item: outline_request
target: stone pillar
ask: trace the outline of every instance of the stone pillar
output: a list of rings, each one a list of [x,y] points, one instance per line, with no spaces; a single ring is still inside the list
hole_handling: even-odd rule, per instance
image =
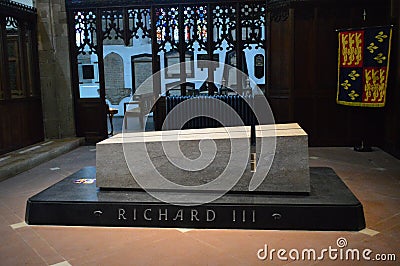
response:
[[[75,127],[73,105],[73,98],[72,94],[68,39],[67,20],[65,5],[65,0],[36,0],[35,3],[38,13],[38,41],[41,87],[45,134],[46,138],[61,138],[75,136]]]

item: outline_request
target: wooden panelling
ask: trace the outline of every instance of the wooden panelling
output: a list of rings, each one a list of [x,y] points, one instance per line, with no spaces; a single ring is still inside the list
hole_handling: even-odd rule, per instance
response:
[[[399,49],[400,33],[400,2],[396,0],[391,0],[391,22],[394,26],[393,30],[392,43],[391,58],[389,76],[389,82],[387,92],[387,98],[385,110],[385,128],[383,149],[400,158],[400,87],[400,73],[399,69],[400,53]]]
[[[266,95],[274,115],[276,123],[284,123],[291,122],[293,118],[291,101],[290,97],[293,79],[292,80],[293,72],[293,44],[292,40],[293,26],[293,21],[291,16],[288,20],[276,22],[272,20],[269,27],[269,37],[268,41],[269,51],[269,59],[268,63],[270,71],[269,70],[268,77]]]
[[[379,146],[383,144],[385,128],[384,123],[385,117],[384,108],[373,109],[341,106],[336,104],[337,60],[338,43],[336,29],[388,24],[390,5],[389,1],[367,1],[362,5],[350,1],[345,4],[339,4],[332,1],[312,1],[306,5],[293,5],[293,11],[292,16],[294,28],[292,35],[294,39],[293,52],[286,43],[291,41],[290,31],[286,25],[291,19],[280,25],[271,23],[271,40],[277,36],[279,40],[271,41],[271,84],[268,96],[276,117],[287,117],[287,110],[293,110],[292,122],[297,122],[309,133],[310,146],[351,146],[359,144],[362,140],[366,140],[370,144]],[[293,83],[291,83],[291,74],[281,70],[284,64],[289,65],[293,59]],[[286,101],[274,99],[273,95],[279,95],[279,91],[289,91]],[[282,29],[286,29],[286,38],[279,35]],[[282,54],[293,54],[293,58],[287,58]],[[363,20],[364,8],[367,14],[366,21]]]
[[[316,38],[314,29],[314,8],[308,7],[294,9],[294,18],[295,22],[294,27],[294,80],[293,97],[313,97],[313,92],[315,89],[316,78],[315,72],[317,68],[315,60],[315,40]]]
[[[26,146],[42,141],[44,139],[43,128],[43,122],[41,104],[40,99],[23,99],[25,100],[12,101],[0,104],[0,112],[2,116],[0,120],[0,127],[1,131],[0,136],[0,154],[1,154]]]
[[[3,1],[0,4],[0,84],[4,94],[0,102],[0,155],[44,140],[44,136],[42,107],[39,89],[40,85],[37,76],[38,66],[36,28],[37,17],[36,10],[37,9],[11,2]],[[18,62],[14,68],[16,75],[12,79],[13,73],[9,67],[11,62]]]
[[[294,122],[295,122],[299,123],[302,128],[309,134],[309,141],[310,143],[313,139],[313,134],[310,133],[313,132],[313,131],[315,127],[313,115],[309,115],[311,114],[315,114],[316,111],[313,99],[308,97],[306,98],[296,98],[293,104],[294,114]]]
[[[292,60],[291,54],[291,37],[290,32],[292,32],[290,25],[290,20],[279,22],[271,22],[270,45],[270,49],[271,53],[270,60],[271,75],[269,85],[271,90],[280,90],[285,88],[287,89],[291,86],[290,81],[291,82],[289,78],[292,72],[290,61]]]
[[[287,90],[283,90],[284,93],[280,94],[276,93],[270,93],[267,97],[267,99],[270,105],[272,111],[274,115],[275,121],[277,123],[287,123],[292,121],[291,107],[289,101],[290,101],[289,96],[289,91]]]
[[[275,123],[289,123],[292,121],[288,102],[288,99],[276,99],[278,98],[273,99],[269,98],[268,101],[270,105],[272,111],[274,115]]]

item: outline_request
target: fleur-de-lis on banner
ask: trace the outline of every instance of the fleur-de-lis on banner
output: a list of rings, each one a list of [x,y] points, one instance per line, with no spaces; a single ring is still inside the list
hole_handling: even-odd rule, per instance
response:
[[[351,98],[351,100],[355,101],[354,100],[360,95],[358,94],[357,94],[353,89],[350,94],[347,95]]]
[[[356,78],[357,78],[361,75],[357,73],[356,70],[354,70],[348,75],[352,80],[356,80]],[[346,79],[345,83],[347,81]],[[351,84],[350,85],[351,87]]]
[[[343,86],[345,90],[348,90],[349,87],[351,87],[351,85],[348,80],[346,80],[340,85]]]
[[[375,50],[379,48],[372,42],[367,48],[370,52],[370,53],[374,53]]]
[[[378,56],[374,57],[374,58],[378,63],[382,64],[385,59],[386,61],[386,56],[383,55],[383,53],[379,53]]]
[[[379,41],[377,42],[383,42],[385,38],[389,37],[385,34],[384,33],[383,31],[380,31],[377,36],[374,37]]]

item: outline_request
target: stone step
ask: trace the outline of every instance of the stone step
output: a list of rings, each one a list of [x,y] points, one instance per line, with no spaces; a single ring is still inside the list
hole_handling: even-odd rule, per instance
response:
[[[48,140],[5,154],[0,156],[0,181],[7,179],[20,173],[28,170],[40,164],[50,160],[58,156],[74,149],[78,147],[84,143],[84,138],[65,138],[61,139]]]

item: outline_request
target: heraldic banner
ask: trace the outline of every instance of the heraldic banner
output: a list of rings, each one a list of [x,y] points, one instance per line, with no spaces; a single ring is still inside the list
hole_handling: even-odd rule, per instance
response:
[[[337,103],[350,106],[375,107],[384,107],[386,99],[386,91],[388,75],[392,32],[391,26],[384,26],[380,27],[375,27],[359,29],[343,30],[339,31],[338,75],[337,96]]]

